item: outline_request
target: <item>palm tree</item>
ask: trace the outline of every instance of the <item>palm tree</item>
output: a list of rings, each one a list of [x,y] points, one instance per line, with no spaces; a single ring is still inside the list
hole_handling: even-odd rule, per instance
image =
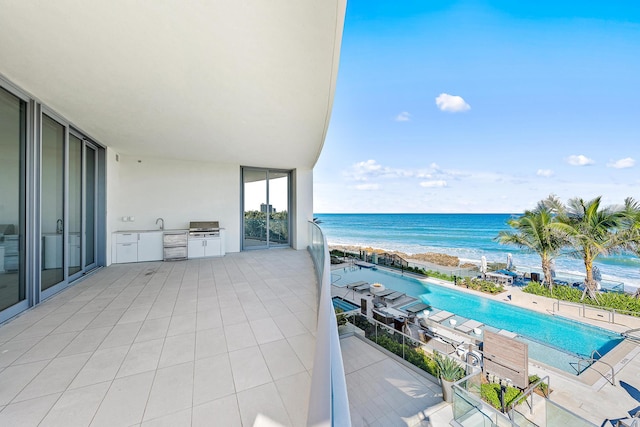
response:
[[[631,252],[640,258],[640,203],[632,198],[625,199],[623,224],[623,228],[618,234],[619,245],[622,250]],[[640,297],[640,288],[635,294]]]
[[[556,212],[558,221],[552,225],[553,227],[566,233],[569,237],[572,250],[570,254],[583,260],[586,275],[585,282],[585,290],[582,299],[588,291],[593,300],[597,300],[596,288],[597,284],[593,276],[593,263],[598,256],[608,254],[622,247],[623,243],[622,234],[619,234],[620,229],[624,224],[625,213],[620,207],[601,207],[601,197],[597,197],[589,201],[585,201],[581,198],[573,198],[568,201],[566,206],[562,204],[553,196],[545,201],[546,205]]]
[[[540,202],[534,210],[526,211],[521,217],[509,219],[507,222],[516,232],[504,231],[500,231],[496,239],[500,244],[506,244],[515,245],[531,253],[537,253],[540,257],[544,276],[544,280],[552,291],[553,287],[553,280],[551,272],[552,268],[552,260],[557,256],[560,251],[568,242],[566,234],[559,230],[552,227],[555,220],[552,210]]]

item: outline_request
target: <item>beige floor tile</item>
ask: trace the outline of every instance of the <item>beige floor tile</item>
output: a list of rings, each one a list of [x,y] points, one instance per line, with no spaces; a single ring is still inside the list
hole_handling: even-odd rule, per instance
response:
[[[94,352],[100,345],[105,338],[111,331],[112,327],[103,327],[101,328],[87,329],[79,332],[77,336],[59,353],[58,357],[59,357],[88,352]]]
[[[299,359],[287,340],[282,339],[280,340],[267,343],[260,345],[260,348],[272,377],[277,380],[278,379],[290,376],[297,373],[306,372],[306,368]]]
[[[111,384],[109,381],[77,389],[65,391],[51,409],[38,427],[82,427],[89,426],[98,408],[106,394]]]
[[[15,363],[29,363],[38,361],[51,359],[57,356],[78,334],[78,332],[66,332],[47,336],[43,338],[28,351],[19,358]]]
[[[150,420],[177,412],[192,407],[193,385],[193,379],[194,363],[190,362],[156,370],[156,376],[151,391],[144,415],[143,421]]]
[[[196,359],[200,359],[210,357],[219,354],[228,352],[224,330],[221,328],[214,329],[200,330],[196,332]]]
[[[228,351],[233,351],[255,346],[257,343],[250,326],[248,322],[243,322],[231,325],[225,325],[224,330]]]
[[[196,315],[195,310],[193,313],[183,314],[176,315],[172,316],[167,334],[167,336],[181,335],[183,334],[192,333],[196,331]]]
[[[220,310],[216,308],[210,308],[212,309],[202,310],[197,312],[197,324],[196,328],[198,331],[208,329],[216,328],[220,328],[223,326],[221,314]]]
[[[92,353],[82,353],[80,354],[57,358],[53,360],[24,388],[20,394],[15,397],[14,402],[25,400],[65,391],[80,370],[89,359]]]
[[[235,389],[231,366],[228,355],[225,353],[209,358],[197,360],[195,364],[194,380],[193,401],[194,406],[210,401],[235,393]]]
[[[183,410],[176,413],[157,418],[152,420],[146,421],[141,424],[141,427],[191,427],[192,423],[192,410],[190,407],[189,409]]]
[[[273,319],[285,337],[291,337],[296,336],[301,334],[305,334],[309,332],[304,326],[297,318],[293,313],[274,315]]]
[[[102,349],[127,345],[131,345],[136,337],[142,325],[141,320],[139,322],[116,324],[111,331],[103,341],[98,349]]]
[[[229,353],[236,392],[245,390],[273,381],[262,354],[257,346],[248,348]]]
[[[200,405],[193,406],[192,427],[211,427],[214,423],[226,427],[241,427],[242,423],[238,406],[237,400],[235,395],[232,395]]]
[[[71,384],[69,388],[77,388],[106,381],[113,380],[119,369],[129,349],[129,346],[116,347],[98,350],[93,354]]]
[[[8,405],[0,413],[0,426],[33,427],[38,426],[49,410],[61,395],[59,393],[49,395]]]
[[[4,369],[0,374],[0,401],[0,405],[6,405],[10,403],[18,393],[20,393],[25,386],[30,383],[32,379],[36,377],[48,363],[47,361],[40,361],[26,364],[11,366]]]
[[[116,379],[112,384],[99,407],[91,424],[91,427],[102,427],[129,426],[141,422],[154,378],[155,372],[146,372],[127,377]]]
[[[164,346],[162,352],[159,362],[158,367],[162,368],[187,362],[193,361],[195,358],[195,340],[196,336],[195,332],[181,335],[167,337],[164,342]]]
[[[265,319],[253,320],[249,323],[253,332],[255,337],[258,344],[262,344],[270,342],[285,339],[275,322],[270,318],[263,318]]]
[[[298,335],[291,337],[286,338],[300,360],[307,369],[311,370],[313,366],[313,360],[315,353],[315,338],[311,334],[307,333],[307,334]]]
[[[311,378],[307,371],[276,380],[275,384],[287,412],[291,421],[293,426],[302,426],[307,424],[307,420],[309,401],[309,395],[311,383]]]
[[[134,343],[129,350],[116,376],[118,378],[136,374],[157,369],[164,342],[161,338],[157,340],[140,342],[141,343]]]
[[[287,426],[293,425],[290,420],[274,384],[272,382],[237,393],[238,404],[243,425],[249,426],[258,425],[276,425]],[[266,424],[268,423],[277,423],[275,424]]]
[[[163,339],[166,337],[171,318],[170,316],[152,319],[148,319],[144,321],[134,341],[135,342],[140,342],[153,340],[162,338]]]
[[[1,345],[0,346],[0,368],[2,368],[10,365],[19,358],[38,342],[42,339],[39,337],[33,337],[22,340],[12,340]]]

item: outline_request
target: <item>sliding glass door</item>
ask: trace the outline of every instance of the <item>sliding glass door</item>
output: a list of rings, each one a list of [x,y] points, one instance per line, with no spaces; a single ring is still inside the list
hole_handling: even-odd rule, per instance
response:
[[[290,190],[290,172],[260,169],[243,168],[242,172],[243,180],[243,249],[266,248],[277,246],[290,246],[290,222],[289,218]]]
[[[43,248],[42,252],[41,273],[41,291],[44,291],[65,280],[65,273],[63,269],[64,253],[64,232],[65,217],[64,213],[65,179],[65,149],[66,127],[48,116],[42,115],[42,142],[41,149],[42,153],[41,168],[41,243]]]
[[[25,208],[25,159],[27,103],[0,87],[0,312],[14,310],[27,304],[27,297],[24,272]]]
[[[88,270],[96,266],[96,214],[97,150],[80,135],[52,118],[43,114],[42,119],[41,224],[42,259],[41,266],[41,291],[45,291],[57,285],[63,286],[76,279]]]

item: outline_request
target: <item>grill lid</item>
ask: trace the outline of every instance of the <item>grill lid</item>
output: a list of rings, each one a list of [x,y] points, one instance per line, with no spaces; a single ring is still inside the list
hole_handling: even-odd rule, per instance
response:
[[[189,229],[191,232],[198,231],[214,231],[219,230],[219,221],[191,221],[189,225]]]

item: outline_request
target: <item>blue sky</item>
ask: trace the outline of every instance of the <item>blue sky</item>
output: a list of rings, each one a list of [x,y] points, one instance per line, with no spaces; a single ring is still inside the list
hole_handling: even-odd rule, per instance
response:
[[[605,204],[621,203],[628,195],[640,200],[640,1],[557,2],[525,1],[348,0],[336,92],[330,125],[322,154],[314,170],[314,211],[318,213],[348,212],[521,212],[553,192],[564,200],[576,196],[588,199],[602,194]]]

